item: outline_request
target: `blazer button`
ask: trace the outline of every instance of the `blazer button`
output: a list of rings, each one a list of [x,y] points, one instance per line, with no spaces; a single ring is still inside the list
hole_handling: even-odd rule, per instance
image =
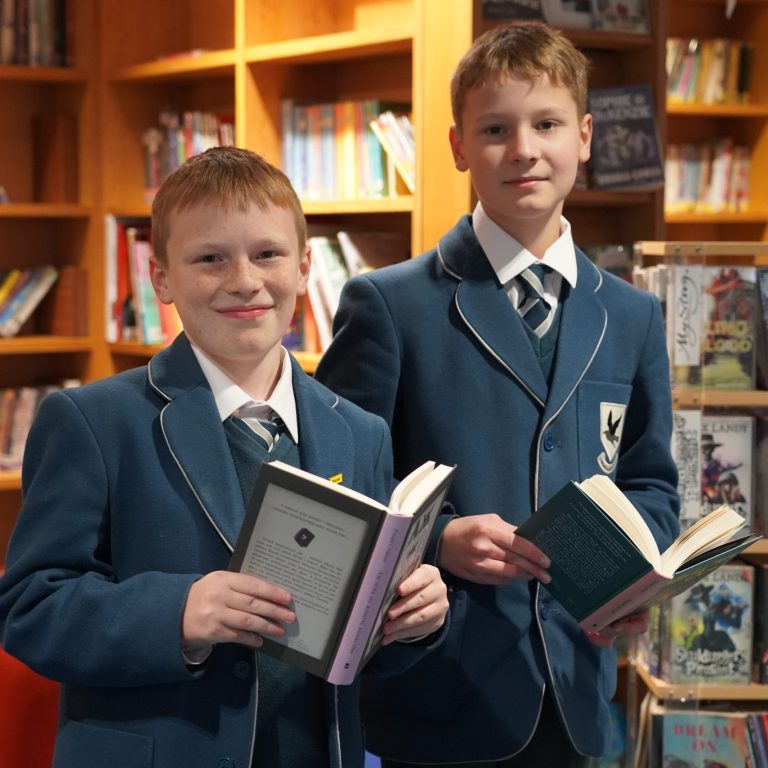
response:
[[[241,661],[236,662],[233,668],[233,674],[237,679],[244,680],[248,678],[251,673],[251,664],[246,661],[241,660]]]
[[[548,452],[552,451],[555,446],[555,442],[551,434],[547,434],[544,439],[543,444],[544,450]]]
[[[545,603],[541,603],[539,609],[540,616],[543,621],[547,621],[549,614],[549,606]]]

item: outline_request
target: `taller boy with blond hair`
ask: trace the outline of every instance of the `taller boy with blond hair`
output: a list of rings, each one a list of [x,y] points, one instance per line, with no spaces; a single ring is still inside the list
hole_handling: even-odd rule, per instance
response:
[[[670,455],[671,401],[663,324],[658,300],[597,268],[576,246],[562,206],[575,181],[578,165],[589,158],[592,124],[586,111],[587,61],[563,35],[541,23],[500,26],[477,39],[458,65],[450,87],[455,121],[449,137],[456,169],[470,172],[479,203],[432,250],[411,261],[353,279],[347,284],[335,322],[336,338],[319,366],[317,377],[341,394],[387,419],[393,434],[396,473],[401,476],[427,458],[459,464],[450,495],[456,514],[441,520],[431,551],[450,588],[453,621],[445,645],[413,671],[364,686],[363,704],[370,749],[384,756],[384,766],[432,765],[528,767],[587,765],[587,756],[604,754],[610,739],[608,706],[616,684],[615,636],[644,630],[647,614],[630,616],[598,634],[587,635],[546,590],[548,561],[537,548],[515,535],[516,527],[567,483],[599,473],[610,475],[640,510],[663,550],[678,532],[677,470]]]

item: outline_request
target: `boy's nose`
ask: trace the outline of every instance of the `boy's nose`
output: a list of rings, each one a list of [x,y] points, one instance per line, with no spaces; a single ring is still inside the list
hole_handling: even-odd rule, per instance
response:
[[[253,293],[258,291],[263,285],[263,279],[260,268],[248,258],[241,258],[231,260],[227,278],[227,289],[234,293]]]
[[[536,149],[531,131],[525,128],[521,128],[512,134],[507,145],[507,152],[508,156],[511,161],[527,161],[535,158]]]

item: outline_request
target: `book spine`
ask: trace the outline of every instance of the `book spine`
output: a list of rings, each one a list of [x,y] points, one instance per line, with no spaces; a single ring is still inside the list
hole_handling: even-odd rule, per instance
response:
[[[383,618],[382,602],[387,592],[393,571],[397,563],[412,518],[399,517],[389,514],[383,523],[368,565],[345,624],[346,628],[339,639],[334,655],[334,660],[326,678],[332,684],[343,685],[351,683],[356,676],[369,639],[378,629]]]
[[[37,307],[48,292],[58,277],[58,272],[56,268],[50,265],[43,268],[36,277],[34,282],[30,283],[30,288],[24,299],[17,307],[15,311],[0,327],[0,336],[13,336],[17,334],[23,325]]]

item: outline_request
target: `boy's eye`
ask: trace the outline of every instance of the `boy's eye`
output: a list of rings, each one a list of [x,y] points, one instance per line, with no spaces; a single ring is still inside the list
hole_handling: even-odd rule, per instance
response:
[[[213,263],[221,259],[217,254],[210,253],[208,254],[204,254],[198,257],[197,261],[203,263]]]
[[[484,130],[485,133],[491,135],[499,135],[504,131],[503,126],[499,125],[490,125],[492,126],[487,126]]]
[[[549,131],[553,129],[557,126],[557,122],[554,120],[544,120],[539,123],[539,129],[545,131]]]
[[[261,260],[270,259],[279,256],[278,251],[274,250],[264,250],[256,254],[256,259]]]

